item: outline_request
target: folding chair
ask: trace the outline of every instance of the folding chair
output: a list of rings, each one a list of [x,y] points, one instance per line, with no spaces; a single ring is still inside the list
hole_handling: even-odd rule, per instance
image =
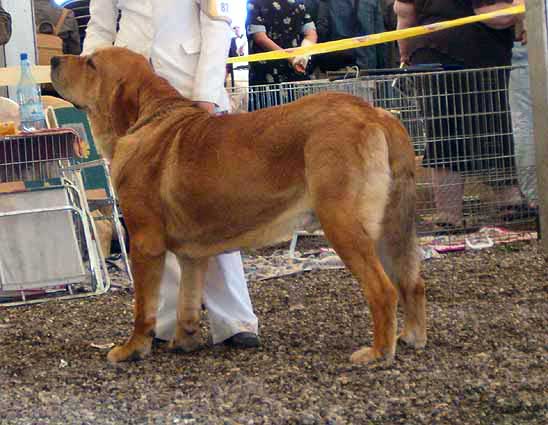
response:
[[[85,194],[80,188],[77,171],[69,168],[81,149],[78,134],[71,130],[49,130],[32,133],[26,133],[0,138],[0,306],[41,302],[54,298],[71,298],[102,294],[110,288],[110,279],[105,259],[99,246],[94,222],[91,218]]]

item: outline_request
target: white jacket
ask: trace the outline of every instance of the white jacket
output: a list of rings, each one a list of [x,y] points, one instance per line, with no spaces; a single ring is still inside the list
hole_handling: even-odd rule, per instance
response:
[[[153,30],[150,0],[90,0],[90,19],[87,26],[82,54],[89,54],[101,47],[116,46],[125,47],[149,57],[151,44],[153,36]],[[120,11],[121,15],[118,34],[117,30],[117,21]]]
[[[226,63],[232,34],[229,20],[221,18],[229,13],[230,0],[151,0],[152,6],[153,25],[155,30],[151,51],[151,60],[156,72],[165,78],[186,97],[196,101],[214,102],[221,110],[228,110],[228,98],[224,85],[226,73]]]

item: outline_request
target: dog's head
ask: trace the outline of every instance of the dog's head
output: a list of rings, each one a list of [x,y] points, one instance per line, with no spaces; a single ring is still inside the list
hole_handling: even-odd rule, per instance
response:
[[[117,137],[123,136],[131,125],[137,120],[139,109],[139,93],[142,87],[149,81],[154,78],[153,70],[146,58],[125,48],[112,47],[99,50],[91,55],[85,56],[56,56],[51,59],[51,78],[54,87],[61,96],[87,112],[94,126],[99,127],[100,132],[108,132]]]

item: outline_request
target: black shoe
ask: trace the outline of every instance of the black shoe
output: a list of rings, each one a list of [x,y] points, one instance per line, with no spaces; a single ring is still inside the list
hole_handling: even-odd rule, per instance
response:
[[[260,341],[259,336],[255,334],[250,332],[240,332],[227,339],[223,341],[224,344],[234,348],[256,348],[260,346]]]
[[[152,343],[152,347],[157,348],[155,347],[160,347],[166,345],[169,341],[164,340],[156,337],[153,337]]]

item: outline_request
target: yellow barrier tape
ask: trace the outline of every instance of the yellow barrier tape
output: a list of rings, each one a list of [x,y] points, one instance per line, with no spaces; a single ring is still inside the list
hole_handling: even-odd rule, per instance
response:
[[[502,9],[497,11],[427,25],[369,35],[315,44],[307,47],[300,47],[254,54],[245,56],[230,57],[226,63],[234,63],[264,61],[289,58],[304,55],[312,55],[369,46],[423,35],[438,31],[496,18],[497,17],[521,14],[525,12],[525,6],[521,5]]]

